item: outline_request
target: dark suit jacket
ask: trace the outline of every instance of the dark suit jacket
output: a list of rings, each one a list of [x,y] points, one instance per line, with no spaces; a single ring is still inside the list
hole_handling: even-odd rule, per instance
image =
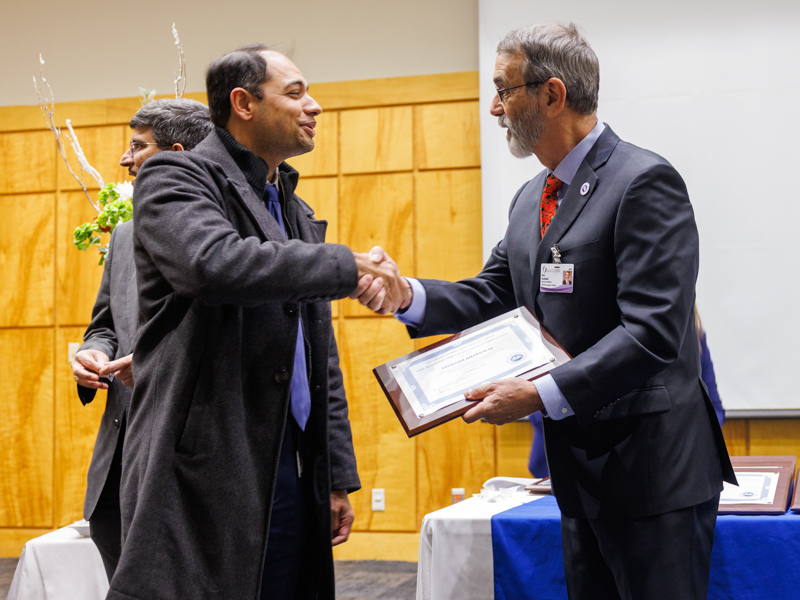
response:
[[[133,229],[131,221],[118,226],[112,234],[101,283],[92,313],[92,319],[84,335],[84,342],[79,350],[93,349],[103,351],[112,361],[132,353],[138,318],[138,310],[132,237]],[[131,390],[114,379],[109,386],[106,406],[101,422],[88,474],[84,508],[84,518],[90,520],[108,478],[116,448],[123,441],[120,432],[123,427],[130,402]],[[92,401],[97,393],[94,389],[77,386],[79,398],[84,405]]]
[[[551,373],[576,415],[560,420],[543,420],[553,488],[563,514],[571,517],[620,518],[658,514],[706,501],[722,489],[722,480],[735,481],[721,431],[699,378],[698,344],[693,320],[694,290],[698,267],[698,238],[692,209],[683,180],[665,159],[621,140],[607,127],[581,164],[544,239],[540,239],[538,223],[539,204],[546,176],[544,172],[524,185],[512,201],[507,232],[478,277],[454,283],[423,280],[428,298],[426,319],[416,334],[425,335],[458,331],[524,304],[575,358]],[[571,295],[539,291],[540,264],[552,261],[550,248],[558,243],[564,263],[574,263],[574,289]]]
[[[298,598],[333,598],[333,565],[330,541],[330,489],[358,490],[359,486],[336,345],[332,333],[330,300],[344,297],[357,287],[357,270],[351,251],[343,246],[323,243],[327,223],[313,219],[313,211],[293,193],[299,175],[287,165],[280,166],[287,221],[297,229],[299,239],[287,240],[215,132],[190,152],[162,152],[149,159],[137,177],[134,199],[134,242],[141,321],[133,362],[135,384],[123,457],[122,492],[123,550],[108,596],[115,599],[258,598],[278,460],[287,417],[299,315],[303,319],[307,343],[312,409],[305,436],[312,457],[304,464],[315,506],[312,526],[313,544]]]

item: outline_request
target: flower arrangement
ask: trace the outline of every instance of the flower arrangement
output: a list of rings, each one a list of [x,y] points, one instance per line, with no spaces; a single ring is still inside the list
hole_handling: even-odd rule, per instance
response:
[[[101,234],[110,233],[120,224],[131,219],[133,212],[132,202],[133,186],[131,182],[120,182],[105,185],[101,190],[97,199],[100,210],[97,216],[93,221],[85,223],[77,227],[73,233],[73,243],[80,250],[86,250],[93,245],[101,246]],[[99,265],[103,265],[108,249],[108,245],[99,247],[100,257]]]
[[[55,102],[52,89],[43,72],[44,60],[39,54],[41,86],[34,74],[33,81],[39,101],[39,105],[47,127],[53,134],[60,154],[69,172],[78,183],[92,207],[98,212],[98,216],[91,222],[84,223],[76,228],[73,233],[73,242],[78,250],[86,250],[93,245],[100,246],[102,233],[110,233],[120,224],[132,218],[132,201],[133,187],[130,182],[122,182],[111,184],[105,184],[99,172],[93,168],[86,158],[69,119],[65,119],[69,134],[64,134],[74,152],[80,166],[79,175],[74,171],[67,156],[61,130],[54,122]],[[183,96],[186,84],[186,68],[183,48],[174,22],[172,22],[172,32],[179,54],[179,67],[174,73],[175,94],[178,99]],[[84,177],[86,172],[92,176],[101,189],[97,204],[90,197]],[[139,87],[142,107],[155,98],[155,91]],[[103,265],[108,251],[108,245],[99,247],[100,257],[99,265]]]

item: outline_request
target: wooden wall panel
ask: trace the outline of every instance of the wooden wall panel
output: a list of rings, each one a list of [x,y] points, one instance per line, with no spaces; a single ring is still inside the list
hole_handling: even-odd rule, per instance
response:
[[[412,107],[394,107],[346,111],[341,112],[341,160],[343,173],[364,173],[411,170],[413,165],[412,150]]]
[[[444,507],[452,503],[451,488],[465,488],[467,498],[479,492],[484,482],[495,475],[496,471],[494,446],[496,427],[484,422],[480,422],[468,425],[460,418],[420,435],[417,442],[418,456],[418,510],[417,519],[420,524],[425,514]]]
[[[316,134],[314,138],[315,147],[312,152],[289,159],[287,162],[300,173],[301,178],[311,176],[336,175],[338,171],[338,112],[324,112],[317,117]]]
[[[53,135],[49,131],[40,132],[0,133],[0,194],[8,194],[32,192],[54,191],[56,180],[55,164],[56,146]]]
[[[417,132],[415,148],[416,165],[420,169],[432,169],[480,166],[480,138],[479,107],[477,101],[454,103],[426,104],[415,107],[415,124]]]
[[[745,456],[749,455],[748,442],[749,421],[745,420],[732,420],[728,419],[723,426],[723,433],[728,451],[729,455],[734,456]]]
[[[57,274],[56,297],[56,314],[59,325],[86,325],[91,319],[91,311],[95,301],[104,268],[98,264],[100,256],[96,245],[85,251],[78,251],[73,244],[73,232],[76,227],[98,216],[82,192],[59,193],[57,206],[58,218],[56,237]],[[110,235],[102,235],[102,243],[107,245]]]
[[[796,420],[780,419],[754,419],[749,422],[749,434],[748,445],[749,455],[757,456],[762,455],[791,455],[800,457],[800,428]]]
[[[306,178],[301,176],[296,193],[315,211],[314,218],[327,221],[326,242],[331,243],[339,243],[338,181],[336,177]]]
[[[329,221],[326,233],[326,243],[339,243],[338,179],[334,177],[320,177],[304,178],[302,172],[296,192],[315,212],[316,219]],[[333,301],[331,305],[332,315],[335,319],[338,315],[342,301]],[[318,151],[315,149],[312,154]]]
[[[362,560],[367,559],[371,560],[394,561],[417,562],[419,554],[419,533],[390,533],[357,531],[352,533],[347,542],[333,548],[333,555],[335,560]]]
[[[418,201],[416,205],[416,272],[419,277],[438,279],[455,280],[473,276],[480,272],[482,265],[481,234],[482,229],[481,216],[481,175],[478,169],[465,170],[421,172],[416,175]]]
[[[56,526],[63,526],[82,518],[83,503],[86,487],[86,477],[101,418],[105,408],[106,391],[99,391],[93,401],[85,406],[79,400],[68,359],[68,346],[69,342],[82,343],[84,328],[58,328],[56,334],[55,369],[56,382],[55,389],[55,412],[54,521]]]
[[[519,422],[511,423],[498,427],[496,433],[497,473],[502,476],[521,477],[531,477],[527,468],[530,450],[533,437],[533,429],[530,422]]]
[[[130,127],[117,125],[101,127],[74,127],[77,139],[90,165],[96,169],[107,184],[131,179],[127,174],[127,170],[119,165],[119,160],[127,148],[130,137]],[[58,166],[58,184],[60,190],[81,190],[80,186],[69,172],[63,160],[59,155]],[[81,176],[79,163],[72,148],[64,137],[66,148],[66,154],[72,169],[76,175]],[[87,172],[84,176],[84,182],[95,200],[99,186]],[[62,135],[69,133],[66,129],[62,129]]]
[[[367,252],[376,245],[382,246],[397,263],[404,275],[413,276],[414,255],[413,204],[413,175],[405,174],[347,176],[343,179],[339,202],[339,222],[340,242],[359,252]],[[372,312],[354,301],[343,304],[343,309],[348,316],[374,316]]]
[[[0,289],[0,327],[53,325],[53,310],[55,205],[55,194],[0,196],[0,279],[3,283]]]
[[[0,493],[0,527],[51,527],[53,520],[53,391],[54,375],[53,368],[54,332],[52,328],[0,329],[0,363],[3,367],[3,375],[0,379],[0,395],[3,399],[3,419],[0,428]]]
[[[338,338],[346,391],[348,396],[355,448],[362,489],[349,496],[356,514],[355,529],[375,531],[415,531],[418,527],[416,514],[416,449],[414,440],[407,437],[371,371],[376,366],[411,351],[413,347],[402,325],[393,318],[345,319],[340,325]],[[373,488],[385,488],[386,512],[371,511],[371,492]]]

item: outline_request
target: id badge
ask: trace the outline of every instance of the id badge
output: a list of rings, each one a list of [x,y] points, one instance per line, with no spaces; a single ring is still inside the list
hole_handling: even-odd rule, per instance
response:
[[[540,292],[565,293],[572,293],[574,284],[574,264],[560,263],[545,263],[541,264]]]

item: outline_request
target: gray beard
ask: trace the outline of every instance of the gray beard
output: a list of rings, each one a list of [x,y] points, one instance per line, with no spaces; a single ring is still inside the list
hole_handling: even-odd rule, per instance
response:
[[[505,115],[499,116],[498,125],[507,129],[510,134],[507,139],[510,152],[516,158],[523,159],[533,154],[533,148],[537,145],[545,127],[543,120],[539,118],[539,112],[537,107],[532,104],[522,111],[513,122]]]

